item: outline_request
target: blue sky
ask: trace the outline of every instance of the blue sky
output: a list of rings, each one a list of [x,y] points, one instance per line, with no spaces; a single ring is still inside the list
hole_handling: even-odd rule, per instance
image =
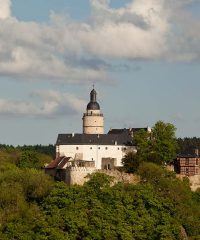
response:
[[[14,145],[31,144],[44,144],[55,143],[58,133],[77,132],[82,132],[82,116],[89,98],[89,94],[94,81],[100,105],[105,117],[106,132],[111,128],[138,127],[153,126],[157,120],[161,120],[175,124],[178,137],[193,136],[200,137],[200,113],[199,109],[200,69],[199,65],[200,55],[200,1],[190,0],[138,0],[128,1],[116,0],[112,1],[106,0],[33,0],[0,0],[0,80],[1,84],[0,93],[0,142]]]

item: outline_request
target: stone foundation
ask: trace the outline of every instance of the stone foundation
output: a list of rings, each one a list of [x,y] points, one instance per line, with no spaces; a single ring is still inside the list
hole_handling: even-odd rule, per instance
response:
[[[90,179],[86,177],[90,174],[97,172],[106,174],[112,177],[114,177],[114,183],[121,182],[128,183],[137,184],[140,180],[139,176],[118,171],[119,170],[96,170],[96,168],[88,167],[70,167],[66,169],[65,178],[65,182],[70,185],[75,185],[73,184],[82,185]]]
[[[69,167],[66,169],[65,176],[65,183],[69,184],[70,185],[75,185],[75,184],[79,185],[83,185],[88,179],[85,177],[89,174],[91,174],[96,171],[96,168],[92,167]]]
[[[183,179],[185,177],[187,177],[188,178],[190,182],[190,186],[192,191],[196,191],[199,187],[200,189],[200,175],[188,176],[181,175],[177,175],[178,178]]]

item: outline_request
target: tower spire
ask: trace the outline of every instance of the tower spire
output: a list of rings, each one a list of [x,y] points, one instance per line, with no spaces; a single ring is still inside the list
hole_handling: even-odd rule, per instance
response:
[[[90,102],[96,102],[97,100],[97,93],[94,88],[93,89],[90,94]]]

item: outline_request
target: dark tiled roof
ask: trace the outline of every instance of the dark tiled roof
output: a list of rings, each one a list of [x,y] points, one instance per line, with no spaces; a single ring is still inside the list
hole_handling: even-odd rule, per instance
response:
[[[200,158],[200,156],[199,156],[195,154],[184,154],[186,155],[182,154],[180,154],[176,156],[178,157],[176,158]]]
[[[125,129],[112,129],[107,133],[110,134],[122,134],[124,132],[134,133],[141,130],[148,131],[148,128],[132,128],[128,129],[124,128]]]
[[[135,145],[132,138],[131,134],[127,131],[125,131],[119,134],[59,134],[57,140],[56,145]]]

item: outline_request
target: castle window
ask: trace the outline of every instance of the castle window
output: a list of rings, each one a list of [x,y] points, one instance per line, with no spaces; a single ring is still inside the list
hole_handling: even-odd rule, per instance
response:
[[[79,150],[79,147],[76,147],[76,150]]]
[[[196,165],[200,164],[199,163],[198,159],[196,159]]]
[[[97,148],[100,149],[100,147]]]
[[[187,158],[185,162],[185,165],[189,165],[189,159]]]
[[[92,147],[89,148],[92,149]]]
[[[189,172],[189,168],[186,168],[186,173],[188,176]]]
[[[119,146],[118,149],[119,150],[120,150]]]
[[[105,147],[105,150],[108,150],[108,147]]]

